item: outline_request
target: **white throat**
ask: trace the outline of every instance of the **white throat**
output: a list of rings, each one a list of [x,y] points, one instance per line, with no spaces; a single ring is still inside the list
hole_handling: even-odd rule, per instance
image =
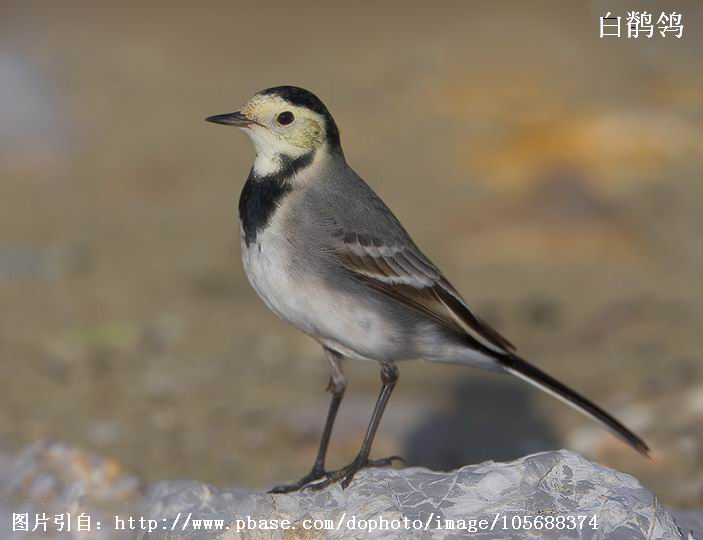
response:
[[[257,153],[255,158],[253,167],[256,175],[260,177],[272,175],[280,171],[283,165],[279,154],[272,151],[264,151],[257,149]]]
[[[254,144],[256,151],[256,155],[254,163],[254,171],[257,176],[268,176],[276,173],[280,171],[284,165],[284,156],[294,159],[306,153],[305,149],[296,147],[285,143],[276,139],[271,136],[262,128],[254,128],[247,132]]]

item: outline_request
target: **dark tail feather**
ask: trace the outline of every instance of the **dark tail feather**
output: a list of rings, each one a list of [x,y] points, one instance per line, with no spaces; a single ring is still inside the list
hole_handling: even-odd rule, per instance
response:
[[[580,411],[602,423],[644,456],[650,457],[648,445],[639,437],[608,413],[584,397],[552,377],[516,355],[510,355],[499,358],[499,360],[505,370],[549,393]]]

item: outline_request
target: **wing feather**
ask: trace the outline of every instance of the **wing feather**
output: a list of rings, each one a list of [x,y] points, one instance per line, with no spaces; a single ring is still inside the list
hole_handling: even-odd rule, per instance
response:
[[[337,236],[340,240],[335,247],[341,264],[358,279],[367,285],[381,292],[394,300],[421,312],[454,331],[464,332],[477,343],[499,353],[507,353],[515,350],[514,346],[487,323],[472,313],[461,296],[435,266],[414,245],[395,239],[389,242],[367,234],[350,233]]]

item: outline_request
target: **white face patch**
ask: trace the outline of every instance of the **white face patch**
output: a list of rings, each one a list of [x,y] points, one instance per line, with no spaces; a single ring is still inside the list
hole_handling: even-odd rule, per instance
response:
[[[251,139],[255,147],[257,154],[254,164],[254,170],[257,175],[263,176],[273,174],[279,171],[282,165],[280,156],[286,156],[293,159],[325,145],[325,120],[321,115],[309,109],[291,104],[280,97],[273,95],[256,95],[245,104],[240,112],[256,123],[243,129]],[[279,121],[280,113],[291,113],[294,119],[288,123]],[[289,120],[291,115],[287,114],[282,119]]]

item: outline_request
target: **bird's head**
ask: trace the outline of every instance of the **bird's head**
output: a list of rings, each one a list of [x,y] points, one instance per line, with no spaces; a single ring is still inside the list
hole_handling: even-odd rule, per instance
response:
[[[255,145],[258,157],[274,159],[284,157],[292,159],[321,150],[341,153],[339,133],[334,120],[325,106],[314,94],[301,88],[289,86],[282,86],[259,91],[239,111],[208,117],[207,121],[220,124],[235,126],[245,131]]]

